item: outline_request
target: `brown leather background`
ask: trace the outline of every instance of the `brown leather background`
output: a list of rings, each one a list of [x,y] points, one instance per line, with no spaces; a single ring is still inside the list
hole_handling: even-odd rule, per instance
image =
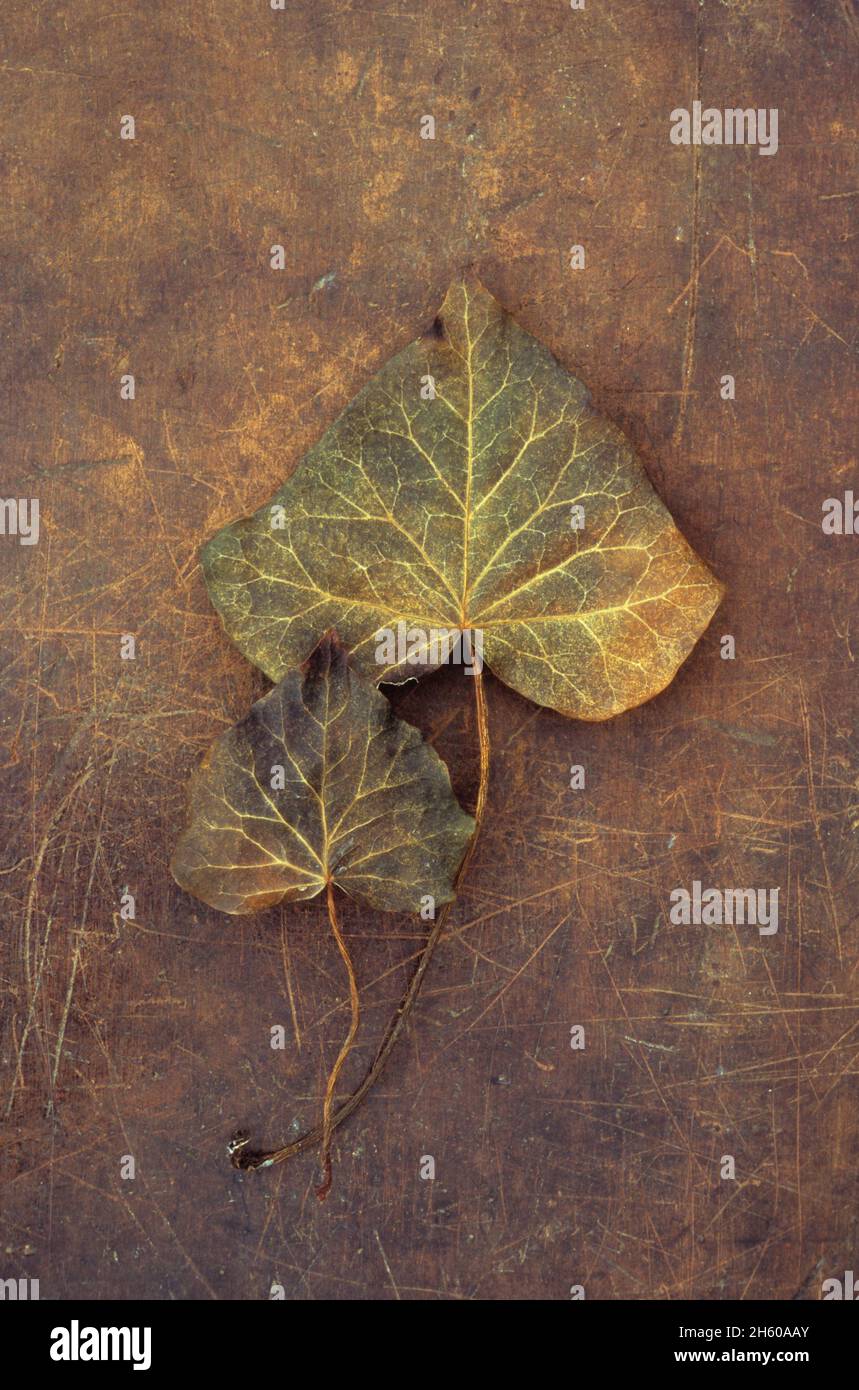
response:
[[[580,1282],[590,1298],[819,1298],[821,1280],[857,1266],[857,919],[857,537],[821,533],[821,501],[858,484],[850,425],[855,316],[850,313],[857,17],[851,0],[589,0],[583,13],[558,0],[291,0],[282,14],[263,1],[13,4],[2,15],[2,496],[39,496],[43,521],[38,546],[2,538],[2,1110],[1,1277],[39,1277],[42,1298],[267,1298],[274,1281],[293,1299],[563,1299]],[[729,588],[723,609],[672,687],[649,705],[601,726],[565,721],[489,681],[494,766],[485,836],[408,1032],[373,1098],[338,1137],[333,1195],[319,1207],[313,1158],[257,1175],[232,1172],[224,1148],[236,1126],[274,1143],[316,1120],[325,1076],[345,1029],[344,978],[321,904],[237,921],[204,909],[174,887],[167,866],[194,761],[266,686],[225,639],[202,586],[197,547],[220,525],[260,504],[379,364],[428,325],[450,280],[470,262],[501,301],[589,384],[599,405],[628,431],[680,527]],[[344,919],[364,992],[365,1023],[347,1081],[362,1074],[421,943],[421,924],[344,907]],[[447,760],[463,800],[475,793],[476,756],[468,679],[447,672],[396,698]],[[668,893],[698,877],[706,885],[780,887],[780,932],[668,925]],[[779,150],[673,147],[668,114],[699,96],[706,104],[779,108]],[[587,790],[568,791],[570,763],[586,765]],[[125,886],[136,898],[136,922],[117,915]],[[121,634],[136,634],[137,660],[120,661]],[[567,268],[571,244],[585,244],[586,270]],[[272,243],[286,246],[286,271],[268,268]],[[719,1179],[721,1155],[736,1156],[737,1181]],[[719,659],[721,634],[736,636],[736,661]],[[120,400],[119,377],[136,375],[136,400]],[[720,400],[721,374],[736,376],[736,401]],[[421,115],[436,116],[436,141],[419,139]],[[136,140],[119,140],[121,115],[136,116]],[[419,1180],[423,1154],[435,1156],[436,1181]],[[286,1051],[268,1046],[275,1023],[287,1027]],[[568,1044],[575,1023],[586,1026],[584,1053]],[[136,1179],[120,1179],[122,1155],[136,1157]]]

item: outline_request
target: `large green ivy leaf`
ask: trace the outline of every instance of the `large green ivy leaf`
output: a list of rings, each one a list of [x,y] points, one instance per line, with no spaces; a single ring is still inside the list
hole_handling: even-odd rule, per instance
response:
[[[453,899],[454,878],[475,825],[455,799],[445,765],[416,729],[397,717],[386,699],[350,666],[346,651],[334,634],[327,634],[302,668],[291,672],[233,728],[217,739],[190,783],[190,823],[177,844],[170,866],[179,885],[216,909],[236,914],[256,911],[282,901],[313,898],[331,881],[359,901],[382,910],[417,912],[428,894],[440,905]]]
[[[547,349],[518,327],[479,283],[469,280],[453,284],[432,330],[389,361],[332,425],[273,499],[253,516],[220,530],[202,553],[211,598],[239,648],[274,680],[307,656],[322,631],[335,624],[361,670],[378,680],[404,680],[422,669],[380,645],[377,633],[404,625],[410,650],[428,670],[440,663],[460,630],[480,632],[485,661],[498,676],[527,698],[579,718],[602,719],[646,700],[666,686],[703,631],[720,601],[721,587],[680,534],[622,433],[594,410],[584,385],[567,373]]]

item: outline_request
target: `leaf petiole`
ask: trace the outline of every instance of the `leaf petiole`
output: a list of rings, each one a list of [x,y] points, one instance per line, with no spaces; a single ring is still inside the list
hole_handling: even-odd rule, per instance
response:
[[[246,1171],[253,1171],[283,1162],[322,1143],[324,1180],[316,1195],[323,1199],[330,1187],[330,1144],[334,1131],[354,1113],[379,1079],[416,1001],[425,975],[445,927],[454,900],[445,904],[438,915],[397,1009],[389,1024],[375,1057],[362,1082],[341,1106],[331,1114],[333,1091],[340,1069],[353,1041],[358,1028],[357,995],[351,962],[340,934],[332,899],[334,890],[329,882],[328,889],[329,916],[334,934],[349,972],[352,1007],[352,1027],[328,1081],[323,1122],[287,1145],[270,1152],[248,1151],[245,1135],[237,1135],[229,1147],[233,1167]],[[488,792],[490,764],[490,738],[486,695],[482,672],[476,670],[473,676],[475,691],[475,716],[479,746],[479,780],[474,816],[475,828],[456,875],[454,886],[458,889],[471,862],[481,828]]]
[[[329,879],[326,888],[327,905],[330,925],[348,974],[350,995],[351,1017],[350,1029],[328,1078],[323,1109],[322,1142],[322,1165],[323,1179],[321,1184],[316,1190],[316,1196],[321,1201],[326,1198],[331,1187],[332,1179],[330,1148],[332,1133],[332,1106],[335,1087],[343,1066],[356,1038],[360,1021],[360,1009],[358,989],[353,965],[341,931],[337,915],[333,882]]]

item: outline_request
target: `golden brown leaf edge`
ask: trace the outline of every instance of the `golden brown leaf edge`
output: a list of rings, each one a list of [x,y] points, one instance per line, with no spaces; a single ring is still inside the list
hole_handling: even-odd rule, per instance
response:
[[[347,652],[335,633],[327,633],[306,661],[253,706],[245,718],[215,741],[190,782],[188,826],[178,841],[170,866],[179,885],[212,907],[231,914],[252,913],[280,902],[313,898],[331,881],[359,902],[384,911],[417,912],[428,894],[438,906],[453,899],[453,880],[475,826],[454,797],[446,766],[417,729],[397,717],[386,698],[351,668]]]
[[[378,662],[376,633],[403,623],[413,632],[482,632],[484,660],[497,676],[526,698],[576,718],[601,720],[650,699],[669,683],[714,614],[724,590],[679,532],[623,434],[593,408],[586,387],[564,370],[547,349],[519,327],[474,277],[453,283],[431,330],[387,362],[318,441],[273,498],[252,516],[219,530],[202,552],[208,590],[228,632],[245,655],[275,681],[308,657],[322,632],[336,626],[358,669],[374,681],[400,681],[435,668],[429,663]]]

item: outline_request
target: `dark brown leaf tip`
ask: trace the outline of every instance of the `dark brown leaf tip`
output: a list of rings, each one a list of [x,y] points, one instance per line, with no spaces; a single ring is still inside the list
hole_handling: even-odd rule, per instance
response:
[[[301,669],[306,679],[323,679],[333,671],[347,668],[349,664],[349,650],[340,638],[336,628],[332,627],[327,630],[302,664]]]

